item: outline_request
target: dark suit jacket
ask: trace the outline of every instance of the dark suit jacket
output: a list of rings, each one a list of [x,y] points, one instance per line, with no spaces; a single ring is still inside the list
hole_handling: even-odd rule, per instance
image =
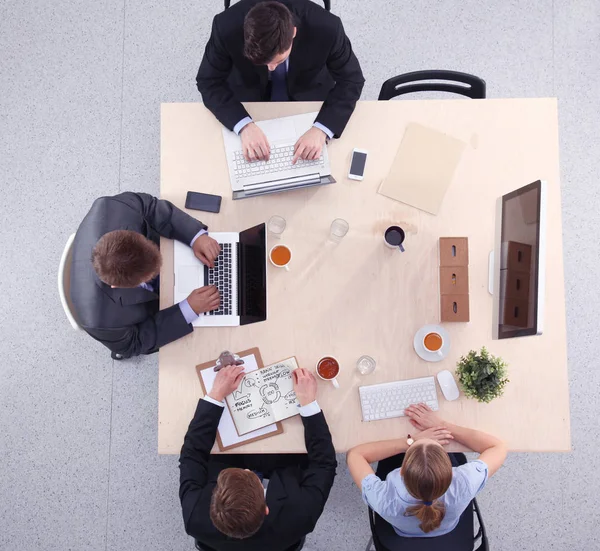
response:
[[[142,193],[125,192],[112,197],[102,197],[96,200],[79,227],[74,241],[71,270],[70,295],[79,322],[88,333],[115,353],[128,357],[150,352],[193,331],[191,324],[187,324],[177,303],[159,312],[158,294],[141,288],[113,288],[99,280],[91,262],[92,251],[99,238],[112,230],[130,230],[140,233],[159,245],[159,236],[178,240],[189,245],[194,236],[205,226],[167,201]]]
[[[219,472],[228,466],[219,462],[219,456],[208,457],[214,443],[223,408],[201,399],[185,438],[180,458],[180,495],[186,532],[203,544],[217,551],[279,551],[287,549],[313,530],[322,512],[333,484],[337,463],[329,429],[322,412],[313,416],[302,418],[305,431],[305,442],[307,450],[307,467],[290,466],[273,472],[270,477],[266,497],[269,513],[259,531],[251,537],[243,540],[234,540],[220,533],[212,524],[209,515],[211,497]]]
[[[287,79],[289,97],[296,101],[325,101],[316,120],[332,131],[337,138],[341,135],[359,99],[364,83],[363,74],[340,19],[309,0],[280,0],[293,14],[296,20],[297,34],[294,40],[290,57]],[[211,35],[197,77],[197,85],[206,106],[224,126],[232,130],[237,123],[249,115],[240,102],[269,101],[268,70],[266,66],[257,66],[244,57],[243,21],[247,13],[259,0],[241,0],[228,9],[214,17]]]

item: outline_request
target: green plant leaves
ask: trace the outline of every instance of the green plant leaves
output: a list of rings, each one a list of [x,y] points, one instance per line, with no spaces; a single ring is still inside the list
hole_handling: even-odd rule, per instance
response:
[[[507,377],[506,363],[501,358],[491,355],[484,346],[478,353],[472,349],[467,355],[462,357],[458,363],[456,373],[464,393],[468,397],[470,397],[482,402],[488,403],[495,398],[502,395],[504,387],[509,381]]]

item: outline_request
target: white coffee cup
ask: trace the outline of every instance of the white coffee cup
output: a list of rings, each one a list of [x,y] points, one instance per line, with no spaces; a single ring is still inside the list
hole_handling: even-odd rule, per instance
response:
[[[444,340],[442,335],[439,332],[435,331],[430,331],[425,334],[422,342],[424,350],[430,353],[436,354],[441,357],[443,356],[442,349],[444,344]],[[440,338],[441,342],[440,347],[436,350],[432,350],[427,347],[425,343],[426,339],[430,334],[434,334],[438,336]]]
[[[273,246],[269,252],[269,259],[272,265],[273,265],[278,268],[283,268],[287,271],[289,271],[290,270],[289,265],[292,259],[292,252],[290,248],[286,245],[282,244],[278,244],[274,246]],[[275,249],[280,248],[280,247],[286,249],[289,253],[290,257],[287,263],[285,264],[278,264],[274,262],[272,258],[272,254]]]
[[[319,378],[325,381],[330,381],[336,389],[341,388],[336,378],[340,371],[341,367],[339,362],[334,356],[329,355],[321,358],[317,363],[315,367],[315,370]],[[337,364],[338,369],[336,375],[332,378],[327,378],[323,377],[319,371],[319,364],[326,359],[330,359],[334,360]]]

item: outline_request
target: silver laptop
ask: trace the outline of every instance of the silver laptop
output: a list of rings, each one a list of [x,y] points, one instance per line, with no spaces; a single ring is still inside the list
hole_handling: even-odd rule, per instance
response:
[[[231,131],[223,129],[224,143],[233,193],[233,199],[237,199],[311,186],[333,183],[336,182],[331,175],[330,165],[326,146],[324,146],[321,158],[314,160],[299,160],[293,165],[291,161],[294,155],[294,145],[303,134],[312,127],[318,112],[310,113],[256,122],[266,135],[271,146],[271,154],[268,162],[262,161],[247,162],[244,158],[242,149],[241,138]]]
[[[267,314],[266,273],[266,232],[264,223],[239,233],[230,232],[210,233],[210,236],[220,243],[221,251],[213,268],[208,268],[197,259],[190,247],[177,241],[174,242],[174,302],[177,303],[187,298],[194,289],[208,285],[216,285],[220,294],[220,304],[218,309],[201,315],[193,322],[193,326],[239,326],[266,320]]]

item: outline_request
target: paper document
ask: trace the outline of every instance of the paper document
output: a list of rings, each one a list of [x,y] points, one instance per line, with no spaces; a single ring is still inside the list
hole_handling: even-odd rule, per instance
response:
[[[228,407],[225,407],[218,428],[219,434],[223,447],[228,447],[260,436],[269,434],[277,431],[277,425],[273,424],[261,425],[261,429],[240,436],[237,431],[232,417]],[[200,372],[207,394],[211,391],[217,372],[212,368],[201,370]],[[257,370],[258,366],[255,357],[253,354],[241,357],[244,362],[245,373],[248,373]]]
[[[293,388],[292,371],[298,367],[297,360],[293,357],[252,372],[244,376],[238,388],[230,395],[225,398],[239,435],[243,435],[267,425],[299,414],[299,403]]]
[[[464,142],[433,129],[418,124],[412,123],[407,125],[404,136],[398,150],[389,173],[378,190],[380,194],[433,214],[437,215],[446,192],[451,182],[465,146]]]

